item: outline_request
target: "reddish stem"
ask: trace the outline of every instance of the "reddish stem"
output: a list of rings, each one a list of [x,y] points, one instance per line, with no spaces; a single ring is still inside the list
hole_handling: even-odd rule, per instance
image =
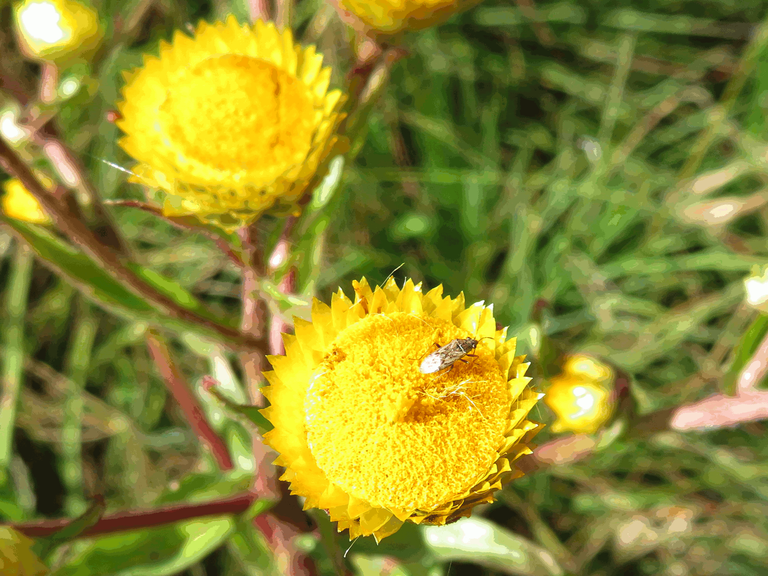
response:
[[[248,4],[251,22],[254,22],[258,20],[269,21],[270,19],[270,7],[269,0],[248,0]]]
[[[232,470],[234,466],[227,446],[210,425],[206,419],[205,414],[197,399],[192,392],[187,382],[174,363],[166,343],[155,333],[148,331],[146,338],[147,346],[156,365],[162,376],[167,388],[180,407],[185,417],[197,436],[211,451],[220,469],[224,471]]]
[[[264,352],[266,340],[267,308],[258,291],[259,279],[264,276],[265,270],[262,251],[257,238],[256,226],[242,227],[238,232],[241,240],[244,265],[241,293],[242,297],[241,332],[260,342],[263,345],[253,352],[244,352],[240,358],[246,377],[248,394],[253,405],[264,406],[264,400],[259,389],[262,379],[261,371],[266,369],[267,365]]]
[[[110,206],[115,206],[135,208],[148,212],[176,227],[183,230],[201,234],[216,244],[217,247],[239,268],[243,268],[243,262],[224,238],[200,226],[194,225],[189,218],[179,217],[173,217],[164,215],[161,208],[139,200],[109,200],[104,203]]]
[[[60,230],[116,280],[134,293],[156,306],[170,316],[197,325],[217,334],[225,342],[237,349],[264,349],[264,343],[200,315],[179,305],[175,300],[160,292],[138,277],[115,251],[104,245],[85,224],[75,216],[67,206],[46,190],[29,168],[9,146],[0,137],[0,165],[10,174],[19,179],[24,186],[38,201]]]
[[[178,504],[165,506],[155,510],[132,510],[106,515],[90,528],[77,537],[90,537],[131,530],[149,528],[202,517],[245,513],[258,496],[255,492],[246,492],[237,495],[199,504]],[[49,536],[71,523],[72,519],[46,519],[7,525],[32,538],[37,538]]]
[[[298,218],[291,216],[286,221],[280,237],[268,261],[269,271],[274,271],[280,268],[290,258],[290,237]],[[282,333],[288,333],[290,325],[277,316],[272,316],[269,333],[269,348],[271,354],[285,354],[282,338]],[[278,286],[280,292],[284,294],[291,294],[295,291],[296,277],[296,269],[292,267],[285,273]]]

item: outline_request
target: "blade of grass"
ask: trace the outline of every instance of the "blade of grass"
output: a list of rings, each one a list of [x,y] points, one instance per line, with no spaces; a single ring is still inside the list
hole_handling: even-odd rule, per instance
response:
[[[12,444],[17,403],[22,380],[24,352],[24,323],[34,259],[32,251],[22,244],[18,244],[13,258],[6,302],[7,318],[4,332],[2,384],[2,397],[0,401],[0,485],[6,484],[7,470],[12,458]]]
[[[89,303],[79,297],[76,307],[77,315],[70,346],[65,363],[65,372],[68,378],[68,386],[63,406],[63,418],[61,434],[62,444],[62,454],[60,465],[62,480],[66,489],[64,508],[68,515],[76,516],[84,512],[87,506],[84,491],[82,452],[82,423],[84,403],[82,396],[86,382],[91,356],[98,326],[98,321]]]
[[[692,177],[697,171],[707,152],[721,130],[742,89],[756,66],[760,56],[768,46],[768,20],[765,20],[758,28],[746,49],[737,69],[732,76],[726,87],[720,100],[721,109],[695,144],[686,163],[680,173],[679,179],[683,180]]]

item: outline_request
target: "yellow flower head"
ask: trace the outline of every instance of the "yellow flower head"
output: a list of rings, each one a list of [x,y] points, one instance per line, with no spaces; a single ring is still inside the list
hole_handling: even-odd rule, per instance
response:
[[[528,385],[524,356],[515,356],[515,339],[506,340],[506,329],[497,330],[492,308],[479,303],[465,308],[463,294],[454,299],[442,296],[442,285],[425,294],[409,279],[400,290],[394,280],[372,290],[365,279],[353,283],[357,298],[354,304],[339,289],[329,306],[314,300],[311,322],[296,320],[294,336],[284,336],[286,355],[269,357],[274,370],[265,374],[270,385],[263,390],[271,405],[262,412],[275,426],[264,438],[280,454],[276,462],[287,469],[282,479],[291,482],[291,491],[306,498],[305,507],[326,509],[340,530],[349,529],[351,538],[372,534],[379,540],[397,531],[404,521],[442,525],[468,515],[476,504],[493,501],[493,494],[506,480],[523,475],[512,463],[530,450],[527,443],[542,426],[526,418],[540,396]],[[469,337],[479,340],[474,355],[455,362],[450,369],[425,374],[419,369],[426,356],[455,339]]]
[[[406,30],[420,30],[440,23],[446,20],[456,13],[463,11],[479,3],[482,0],[333,0],[339,8],[342,18],[351,24],[360,25],[367,30],[380,35],[393,35]]]
[[[34,553],[32,549],[34,541],[10,527],[0,526],[0,574],[22,576],[43,576],[49,573],[48,569]]]
[[[138,181],[165,191],[164,212],[168,215],[194,215],[230,230],[250,222],[277,202],[283,207],[291,206],[325,167],[325,161],[340,144],[335,132],[341,118],[342,92],[328,91],[331,69],[322,67],[322,57],[313,46],[303,48],[294,42],[290,31],[279,32],[272,23],[256,22],[255,26],[240,26],[233,16],[223,23],[199,23],[193,39],[177,30],[172,44],[161,43],[159,58],[145,56],[145,66],[125,75],[127,81],[119,107],[122,118],[117,124],[126,134],[119,144],[140,163],[134,169]]]
[[[26,54],[31,58],[43,61],[52,61],[62,65],[80,57],[88,57],[99,47],[104,35],[97,12],[87,5],[74,0],[26,0],[16,5],[14,9],[15,22],[21,46]]]
[[[569,432],[589,434],[594,433],[610,419],[614,409],[614,404],[610,389],[613,383],[613,371],[609,366],[589,356],[580,354],[567,358],[564,364],[562,373],[550,379],[550,385],[544,401],[553,411],[558,418],[552,426],[552,432]]]
[[[14,178],[4,182],[3,187],[6,193],[2,198],[2,211],[9,217],[36,224],[51,224],[51,219],[43,209],[37,200],[23,185],[18,179]],[[38,178],[47,188],[52,189],[55,183],[50,179],[41,174],[37,174]]]
[[[613,371],[609,366],[586,354],[576,354],[568,357],[565,361],[562,368],[563,372],[572,376],[599,382],[610,381],[613,377]]]

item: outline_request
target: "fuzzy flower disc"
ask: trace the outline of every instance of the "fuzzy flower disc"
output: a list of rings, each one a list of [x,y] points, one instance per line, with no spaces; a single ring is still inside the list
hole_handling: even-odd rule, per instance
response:
[[[541,426],[525,418],[540,396],[529,387],[523,357],[515,357],[515,340],[506,340],[506,330],[497,330],[491,308],[478,304],[465,308],[462,295],[458,299],[443,298],[441,286],[424,295],[410,280],[400,290],[393,281],[372,290],[364,279],[354,285],[358,300],[353,304],[339,290],[329,308],[315,300],[311,323],[296,320],[296,336],[285,336],[287,355],[269,358],[275,370],[266,374],[271,385],[264,390],[272,405],[263,412],[275,426],[265,439],[281,455],[276,462],[288,468],[282,479],[291,481],[291,491],[306,497],[306,506],[327,509],[340,530],[349,529],[351,537],[373,534],[378,540],[396,531],[404,521],[444,524],[468,515],[475,505],[493,500],[492,494],[507,479],[522,475],[512,467],[515,460],[530,451],[526,443]],[[419,368],[422,358],[455,339],[469,337],[480,341],[474,351],[444,370],[424,375]]]
[[[226,23],[200,24],[193,39],[177,32],[173,44],[161,44],[160,59],[146,57],[144,67],[126,76],[119,126],[126,134],[119,144],[140,163],[134,169],[138,181],[165,192],[164,212],[168,215],[193,215],[230,230],[248,223],[276,203],[288,211],[315,178],[321,177],[328,156],[341,150],[335,131],[342,117],[339,111],[343,100],[340,91],[328,91],[331,69],[322,67],[322,58],[313,47],[304,48],[294,43],[290,31],[278,32],[273,24],[256,23],[254,27],[240,26],[232,16]]]

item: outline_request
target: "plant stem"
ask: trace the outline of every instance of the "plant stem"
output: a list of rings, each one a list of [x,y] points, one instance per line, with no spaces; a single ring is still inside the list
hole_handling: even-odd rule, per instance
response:
[[[277,27],[281,30],[290,29],[293,13],[293,0],[276,0],[276,17],[275,19]]]
[[[80,538],[91,537],[113,533],[165,525],[185,520],[210,516],[217,516],[244,513],[257,499],[257,494],[249,491],[240,494],[204,503],[170,505],[154,510],[134,510],[118,512],[104,516],[93,526],[78,536]],[[46,537],[69,525],[72,519],[44,519],[9,525],[16,530],[32,538]]]
[[[232,470],[234,466],[228,448],[206,419],[205,414],[198,400],[194,395],[185,379],[173,361],[167,344],[157,332],[149,330],[146,336],[147,346],[155,364],[162,376],[166,387],[178,404],[196,435],[210,450],[220,469],[224,471]]]
[[[206,328],[221,337],[223,341],[236,349],[255,350],[264,350],[263,343],[230,327],[224,326],[184,308],[167,296],[157,291],[128,268],[119,255],[103,244],[83,222],[73,215],[70,209],[63,203],[47,192],[28,167],[4,141],[0,138],[0,165],[10,174],[18,178],[27,190],[33,194],[60,230],[116,280],[122,283],[125,287],[146,300],[170,316]]]
[[[290,238],[298,219],[290,215],[286,220],[283,230],[268,261],[269,271],[274,271],[280,268],[290,257]],[[271,354],[284,354],[284,348],[282,340],[282,333],[288,332],[291,327],[278,316],[273,315],[269,328],[269,349]],[[282,294],[291,294],[295,291],[296,279],[296,268],[291,266],[285,273],[279,284],[278,288]]]
[[[260,343],[260,347],[252,351],[242,353],[240,358],[246,377],[248,395],[253,405],[263,406],[263,398],[259,390],[262,380],[261,372],[266,369],[265,347],[266,343],[267,306],[258,293],[259,280],[265,273],[262,251],[258,241],[256,228],[252,225],[240,229],[238,233],[241,239],[244,264],[242,286],[241,332]]]
[[[251,23],[260,20],[266,21],[270,20],[270,9],[269,0],[248,0],[248,4]]]

